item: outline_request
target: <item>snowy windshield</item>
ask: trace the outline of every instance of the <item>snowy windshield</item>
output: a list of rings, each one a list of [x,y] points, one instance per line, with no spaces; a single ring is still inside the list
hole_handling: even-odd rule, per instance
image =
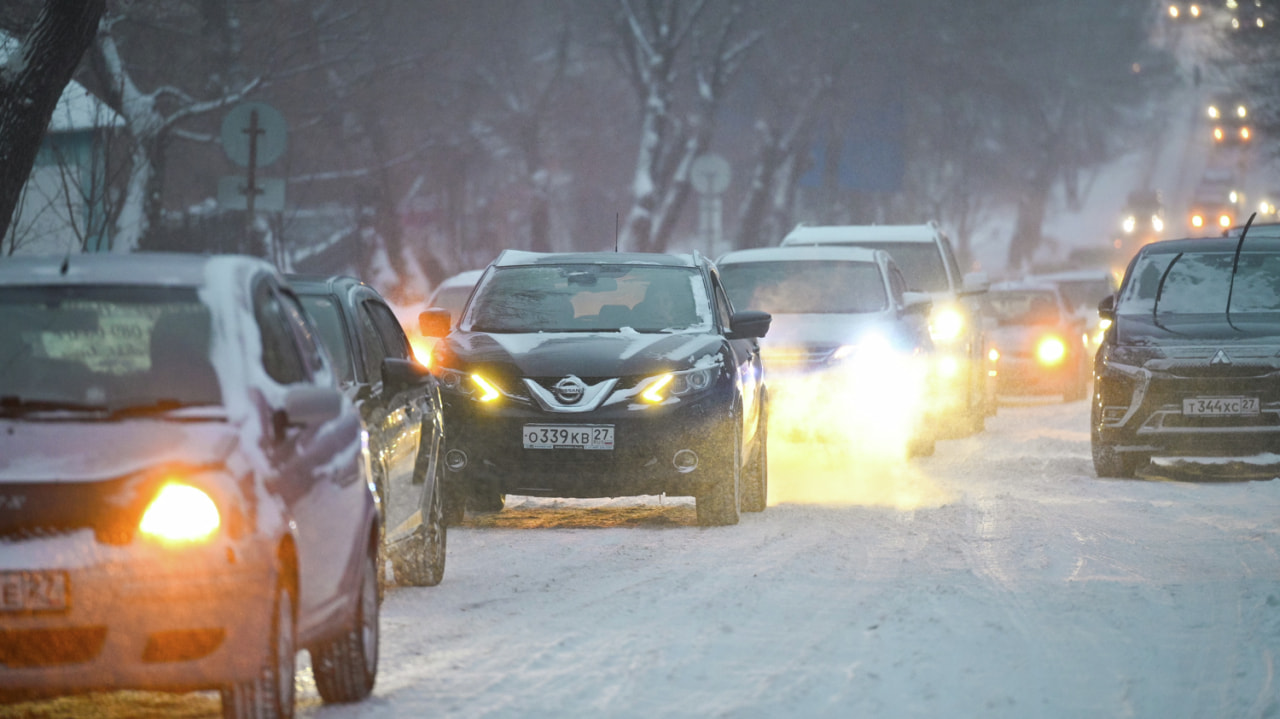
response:
[[[551,331],[615,331],[628,327],[641,332],[678,331],[708,331],[714,326],[702,277],[694,268],[645,265],[583,265],[546,265],[497,268],[487,282],[479,289],[468,313],[467,322],[472,331],[509,333]]]
[[[345,383],[354,382],[353,362],[347,341],[340,311],[336,301],[327,295],[313,295],[299,294],[299,298],[315,323],[322,342],[330,355],[338,378]]]
[[[861,241],[854,243],[847,243],[851,246],[885,250],[891,256],[902,272],[907,282],[909,290],[924,292],[946,292],[951,290],[946,268],[941,253],[933,243],[919,242],[888,242]]]
[[[211,315],[192,287],[84,287],[24,287],[0,289],[0,337],[5,338],[0,353],[0,409],[39,405],[117,409],[148,406],[167,407],[221,404],[220,386],[210,359]]]
[[[987,301],[990,312],[1001,325],[1057,324],[1061,319],[1056,298],[1052,292],[1041,290],[993,290],[988,293]]]
[[[1116,306],[1119,314],[1152,313],[1159,295],[1158,310],[1160,314],[1222,313],[1226,311],[1230,292],[1231,312],[1280,312],[1280,253],[1242,251],[1233,282],[1234,246],[1220,252],[1154,253],[1138,258]]]
[[[842,314],[876,312],[886,308],[887,298],[884,282],[877,266],[872,262],[822,261],[753,262],[721,265],[721,280],[735,308],[757,310],[781,314],[834,313]]]

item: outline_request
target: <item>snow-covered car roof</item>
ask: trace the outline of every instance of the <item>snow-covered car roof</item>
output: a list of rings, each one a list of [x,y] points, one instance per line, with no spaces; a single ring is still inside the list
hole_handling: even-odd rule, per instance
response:
[[[801,226],[794,229],[782,240],[782,245],[809,244],[834,244],[852,242],[876,242],[933,243],[941,232],[935,225],[929,224],[920,225],[859,225]]]
[[[1071,281],[1105,279],[1114,278],[1111,270],[1104,268],[1095,268],[1042,273],[1038,273],[1027,278],[1033,281],[1043,281],[1048,282]]]
[[[698,255],[681,254],[626,252],[617,253],[603,252],[580,252],[546,253],[512,250],[505,250],[493,261],[492,265],[501,267],[510,266],[547,264],[551,265],[570,264],[644,264],[672,266],[698,267]]]
[[[245,270],[263,270],[279,275],[274,267],[262,259],[239,255],[203,255],[176,253],[134,253],[128,254],[91,253],[57,256],[16,256],[0,260],[0,285],[17,286],[28,285],[125,284],[145,286],[175,286],[198,287],[207,285],[211,266],[220,273],[240,274],[234,268]]]
[[[1012,280],[992,283],[989,288],[989,292],[993,293],[1004,292],[1042,291],[1057,294],[1059,290],[1057,286],[1051,282],[1032,279],[1024,279],[1022,280]]]
[[[484,269],[475,269],[460,272],[444,279],[436,287],[436,292],[440,289],[448,287],[467,286],[473,286],[483,274]]]
[[[825,260],[836,261],[851,261],[874,262],[878,253],[883,251],[857,247],[835,246],[798,245],[798,246],[756,248],[728,252],[716,261],[717,265],[750,262],[774,262],[800,260],[821,261]]]

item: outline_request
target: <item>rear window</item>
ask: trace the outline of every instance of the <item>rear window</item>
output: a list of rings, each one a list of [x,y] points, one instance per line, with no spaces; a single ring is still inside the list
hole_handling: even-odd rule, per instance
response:
[[[885,250],[899,267],[908,283],[908,290],[924,292],[947,292],[952,290],[942,255],[934,243],[918,242],[890,242],[858,241],[839,244],[843,246],[851,246]]]
[[[757,310],[781,314],[842,314],[876,312],[887,308],[887,298],[883,279],[877,266],[869,262],[827,261],[749,262],[720,265],[721,280],[735,308]]]

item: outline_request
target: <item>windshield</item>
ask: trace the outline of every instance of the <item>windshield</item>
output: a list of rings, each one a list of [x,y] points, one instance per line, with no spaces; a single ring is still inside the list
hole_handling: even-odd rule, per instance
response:
[[[949,292],[951,288],[941,253],[933,243],[919,242],[891,242],[857,241],[859,242],[841,243],[842,245],[884,250],[888,252],[903,274],[907,282],[909,290],[924,292]]]
[[[987,298],[989,311],[1000,324],[1056,324],[1061,320],[1055,295],[1051,292],[1039,290],[991,290]]]
[[[510,333],[552,331],[617,331],[627,327],[642,332],[681,331],[709,331],[713,326],[709,302],[701,275],[693,268],[644,265],[586,265],[525,266],[497,268],[479,289],[463,326],[474,331]]]
[[[778,314],[840,314],[877,312],[886,308],[887,298],[883,279],[877,266],[870,262],[828,261],[781,261],[777,262],[754,262],[722,265],[720,274],[722,282],[735,308],[765,311]]]
[[[299,298],[317,326],[322,342],[330,355],[338,378],[346,384],[354,381],[353,365],[350,348],[348,344],[340,311],[336,301],[326,295],[300,295]]]
[[[1246,248],[1241,254],[1233,287],[1231,277],[1234,258],[1234,244],[1220,252],[1170,253],[1148,254],[1137,259],[1116,307],[1119,314],[1147,314],[1152,313],[1159,290],[1159,314],[1189,314],[1226,313],[1229,291],[1231,296],[1231,312],[1236,313],[1280,311],[1280,254],[1271,252],[1251,252]],[[1167,273],[1161,288],[1161,279]]]
[[[93,286],[87,287],[25,287],[0,289],[0,401],[7,407],[34,404],[81,406],[113,410],[163,404],[170,407],[221,404],[221,391],[209,356],[212,316],[193,288]]]

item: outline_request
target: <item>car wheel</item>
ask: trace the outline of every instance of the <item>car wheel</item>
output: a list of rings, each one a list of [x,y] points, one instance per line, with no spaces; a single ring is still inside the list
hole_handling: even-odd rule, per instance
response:
[[[698,526],[721,526],[737,524],[739,520],[739,513],[741,469],[741,437],[740,422],[735,419],[730,424],[730,452],[715,452],[714,466],[708,470],[712,478],[708,486],[696,498],[696,514]]]
[[[294,680],[296,661],[294,606],[293,592],[286,586],[281,586],[276,591],[272,609],[272,619],[269,635],[269,649],[267,662],[257,679],[232,685],[221,690],[222,712],[224,719],[288,719],[294,716],[295,687]]]
[[[443,502],[443,515],[444,523],[448,526],[457,526],[464,521],[467,502],[465,489],[461,486],[461,477],[443,477],[444,482],[442,486]]]
[[[444,514],[444,489],[437,475],[427,506],[423,512],[423,521],[415,531],[407,556],[394,560],[392,564],[397,584],[408,586],[436,586],[444,576],[447,538],[447,527]]]
[[[1100,478],[1132,478],[1136,476],[1136,469],[1147,461],[1147,457],[1132,453],[1122,453],[1115,451],[1114,446],[1102,440],[1099,430],[1099,414],[1096,401],[1091,418],[1091,453],[1096,475]]]
[[[756,440],[756,445],[751,459],[741,474],[741,511],[750,512],[760,512],[766,510],[768,489],[768,456],[767,443],[768,425],[765,413],[768,409],[762,405]]]
[[[356,616],[352,626],[339,637],[320,645],[312,651],[314,675],[318,692],[326,703],[348,703],[362,700],[370,694],[376,680],[379,646],[379,615],[380,611],[375,556],[371,551],[366,557],[357,605]]]
[[[485,513],[494,513],[501,512],[505,505],[505,494],[490,490],[473,490],[467,500],[466,508],[474,512]]]

